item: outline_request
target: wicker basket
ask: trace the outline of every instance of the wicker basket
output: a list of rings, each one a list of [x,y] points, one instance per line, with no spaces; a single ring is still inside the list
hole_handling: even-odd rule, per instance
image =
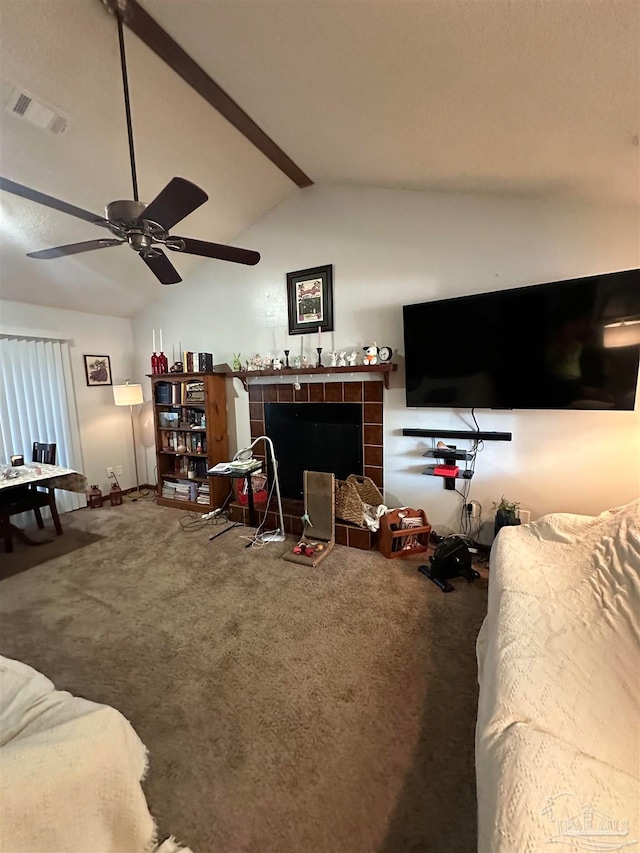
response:
[[[364,514],[364,504],[370,504],[374,506],[378,506],[383,503],[382,495],[376,486],[370,478],[356,475],[349,475],[346,480],[336,480],[335,511],[336,518],[346,521],[361,527],[365,527]]]
[[[360,476],[353,474],[348,476],[347,481],[355,484],[358,493],[363,502],[376,507],[383,503],[383,496],[371,478],[364,476]]]

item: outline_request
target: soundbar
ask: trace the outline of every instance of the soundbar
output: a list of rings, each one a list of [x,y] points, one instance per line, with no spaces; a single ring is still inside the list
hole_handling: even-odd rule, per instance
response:
[[[454,430],[438,429],[434,430],[411,428],[404,428],[401,433],[406,436],[433,438],[452,438],[491,441],[512,441],[512,433],[508,432],[499,432],[468,430]]]

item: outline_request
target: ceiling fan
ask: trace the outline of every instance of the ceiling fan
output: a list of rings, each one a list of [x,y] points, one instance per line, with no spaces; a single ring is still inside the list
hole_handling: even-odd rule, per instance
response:
[[[122,19],[116,11],[117,20],[134,200],[115,200],[107,204],[103,217],[0,176],[0,188],[6,191],[107,229],[114,237],[71,244],[29,253],[28,258],[49,259],[127,244],[137,253],[163,285],[175,284],[183,280],[161,247],[183,253],[255,266],[260,259],[260,254],[254,251],[195,239],[170,235],[171,228],[208,200],[207,193],[185,178],[174,177],[149,205],[139,201]]]

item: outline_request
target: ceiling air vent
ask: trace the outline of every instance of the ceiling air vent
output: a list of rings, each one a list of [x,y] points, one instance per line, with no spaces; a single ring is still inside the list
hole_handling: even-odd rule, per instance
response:
[[[5,108],[6,112],[31,123],[54,134],[61,134],[67,128],[68,118],[55,108],[43,102],[21,88],[15,88]]]

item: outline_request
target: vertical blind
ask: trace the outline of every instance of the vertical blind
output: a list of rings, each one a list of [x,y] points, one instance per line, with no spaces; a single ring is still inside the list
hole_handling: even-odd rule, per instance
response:
[[[53,443],[57,445],[56,464],[82,471],[81,447],[68,341],[26,338],[0,335],[0,462],[8,462],[11,455],[23,455],[26,461],[31,461],[33,442]],[[85,505],[84,495],[58,490],[56,494],[56,502],[60,512],[68,511]]]

